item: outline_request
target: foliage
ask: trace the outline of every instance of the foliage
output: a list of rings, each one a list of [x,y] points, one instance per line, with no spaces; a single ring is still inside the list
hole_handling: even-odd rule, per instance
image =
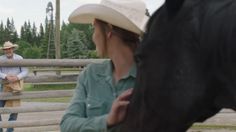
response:
[[[39,28],[36,27],[35,23],[31,23],[30,21],[25,21],[21,28],[19,36],[15,28],[13,19],[7,19],[6,26],[2,21],[0,24],[0,43],[2,44],[6,41],[10,41],[19,45],[19,49],[15,52],[21,55],[25,58],[32,58],[36,59],[43,58],[55,58],[54,32],[55,26],[53,22],[48,20],[46,16],[44,24],[40,24]],[[62,22],[61,31],[61,58],[97,58],[95,50],[95,46],[93,43],[92,38],[93,28],[91,24],[74,24]]]
[[[88,50],[87,55],[88,58],[98,58],[96,50]]]
[[[30,59],[37,59],[41,57],[41,54],[40,54],[42,50],[42,49],[35,46],[31,47],[30,47],[24,50],[22,55],[25,56],[27,56],[28,60],[29,58],[30,56]]]
[[[85,45],[89,42],[87,42],[85,34],[81,31],[79,31],[75,29],[73,29],[72,32],[67,41],[67,46],[68,46],[67,50],[67,54],[69,58],[86,58],[86,52],[88,49],[87,45]]]
[[[16,53],[21,55],[25,58],[27,58],[36,59],[41,57],[41,53],[42,49],[36,46],[32,45],[29,43],[25,41],[21,40],[16,43],[20,46],[19,47],[16,51]]]
[[[62,54],[63,58],[88,58],[91,56],[90,53],[93,50],[95,50],[95,47],[92,41],[92,37],[93,29],[91,24],[70,24],[72,23],[66,24],[63,22],[62,26],[61,35],[62,50]],[[97,58],[97,56],[93,54],[92,56],[95,58]]]
[[[7,20],[5,27],[4,24],[1,20],[0,29],[0,43],[2,44],[6,41],[16,42],[18,40],[18,36],[17,32],[15,28],[13,19],[10,20],[8,17]]]
[[[56,90],[64,90],[69,89],[67,90],[74,89],[76,85],[77,84],[55,84],[51,85],[53,84],[49,85],[51,84],[45,85],[38,85],[28,84],[24,84],[24,91],[41,91]]]

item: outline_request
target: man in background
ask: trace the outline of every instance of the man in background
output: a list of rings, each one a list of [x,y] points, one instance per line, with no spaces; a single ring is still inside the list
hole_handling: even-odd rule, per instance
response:
[[[2,81],[1,93],[2,92],[10,92],[14,94],[21,92],[23,89],[23,78],[27,76],[28,72],[28,69],[24,67],[1,67],[0,65],[0,78]],[[14,44],[9,41],[8,41],[4,43],[2,47],[0,47],[0,50],[3,50],[4,54],[5,55],[0,56],[0,61],[3,60],[12,59],[19,60],[23,59],[23,57],[19,55],[14,53],[14,51],[18,48],[18,44]],[[0,100],[0,107],[15,107],[20,106],[20,101],[19,99],[17,100]],[[17,119],[18,113],[11,113],[8,121],[14,121]],[[9,128],[8,127],[7,132],[13,132],[14,130],[14,128]],[[0,116],[0,121],[2,121],[1,114]],[[0,130],[0,132],[2,132],[3,131],[1,127]]]

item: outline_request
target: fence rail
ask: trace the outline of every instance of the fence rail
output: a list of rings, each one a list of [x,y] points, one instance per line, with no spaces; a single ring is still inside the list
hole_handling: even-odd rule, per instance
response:
[[[58,67],[63,67],[80,66],[86,66],[87,64],[94,63],[99,63],[105,60],[106,59],[24,59],[22,60],[1,60],[0,62],[0,66],[25,66],[30,67],[34,66],[41,67],[47,67],[51,66]]]
[[[38,106],[22,107],[10,107],[0,108],[0,113],[2,114],[17,113],[24,113],[39,112],[57,111],[63,111],[67,108],[68,104],[59,104],[55,105],[51,104],[51,105],[46,107]]]
[[[56,83],[59,82],[57,83],[64,82],[76,82],[77,78],[78,78],[78,74],[72,74],[68,75],[58,75],[60,76],[56,75],[43,75],[31,76],[27,76],[24,80],[25,83],[30,83],[35,84],[39,83],[37,84],[44,83],[49,83],[53,82],[51,83],[56,82]]]
[[[19,127],[28,127],[43,126],[58,125],[60,122],[60,118],[56,119],[52,119],[44,120],[37,120],[31,121],[33,120],[23,121],[13,121],[9,122],[5,121],[0,122],[0,127],[4,128]]]
[[[23,92],[21,94],[17,94],[13,95],[13,94],[8,92],[0,93],[0,100],[6,100],[23,99],[27,99],[44,98],[50,98],[67,97],[71,97],[73,94],[72,90],[48,90],[50,91],[45,91]]]

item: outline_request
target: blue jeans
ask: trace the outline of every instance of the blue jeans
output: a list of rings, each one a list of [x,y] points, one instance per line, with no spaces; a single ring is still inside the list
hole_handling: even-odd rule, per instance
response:
[[[18,113],[11,113],[9,118],[8,121],[13,121],[17,120]],[[4,100],[0,100],[0,107],[4,107],[6,101]],[[14,130],[14,128],[7,128],[7,132],[13,132]],[[0,128],[0,132],[3,132],[3,130],[4,129]],[[2,121],[1,114],[0,116],[0,121]]]

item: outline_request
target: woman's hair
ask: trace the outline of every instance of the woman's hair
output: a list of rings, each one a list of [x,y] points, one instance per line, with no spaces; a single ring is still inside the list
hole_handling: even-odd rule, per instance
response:
[[[131,51],[135,51],[135,50],[140,42],[140,36],[137,34],[124,29],[120,28],[116,26],[112,25],[112,33],[120,37],[122,41],[127,42],[125,43],[126,45],[127,46],[133,50]],[[108,23],[105,22],[100,20],[96,19],[96,21],[101,27],[102,32],[104,32],[104,33],[109,30],[110,30]]]

